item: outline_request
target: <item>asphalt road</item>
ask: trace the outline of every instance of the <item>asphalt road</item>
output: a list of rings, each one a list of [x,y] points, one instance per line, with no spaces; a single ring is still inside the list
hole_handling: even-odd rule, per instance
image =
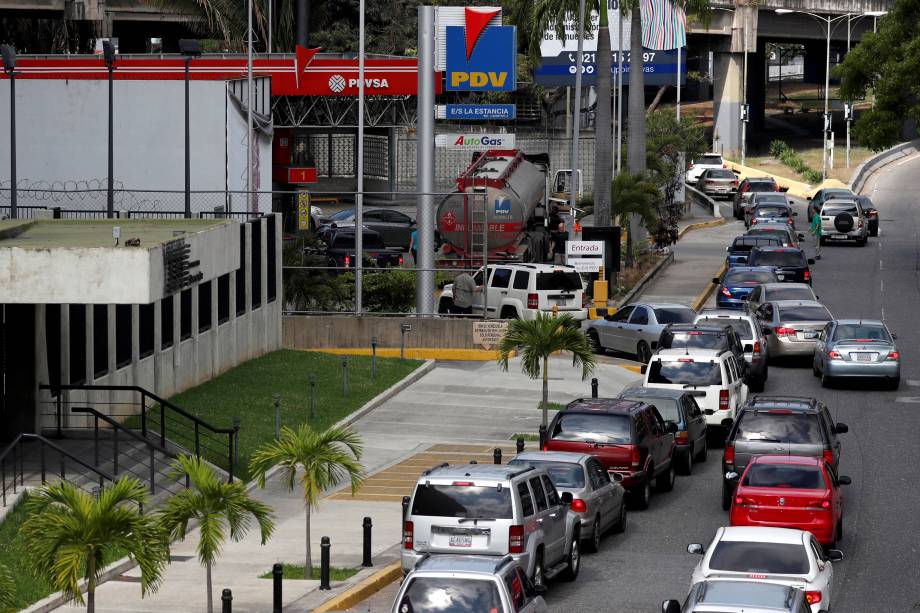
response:
[[[836,420],[849,424],[850,432],[843,435],[841,473],[852,477],[854,483],[845,490],[844,536],[839,545],[846,558],[834,566],[833,612],[838,613],[901,612],[920,610],[920,479],[917,472],[920,448],[920,328],[916,325],[920,312],[920,211],[918,195],[912,191],[920,165],[920,156],[884,170],[876,180],[873,199],[881,214],[881,235],[864,246],[825,246],[821,260],[813,267],[815,291],[836,317],[883,318],[897,336],[902,358],[902,384],[897,392],[857,384],[823,390],[808,366],[771,366],[766,392],[819,397],[828,405]],[[551,611],[570,613],[576,611],[631,613],[659,611],[662,599],[686,597],[692,570],[700,557],[685,553],[688,542],[709,543],[717,527],[728,524],[720,505],[720,450],[710,450],[708,463],[695,465],[692,477],[678,477],[674,492],[654,496],[649,511],[630,513],[626,534],[606,537],[599,553],[585,556],[581,573],[576,583],[552,583],[547,599]],[[803,204],[797,206],[800,231],[808,227]]]

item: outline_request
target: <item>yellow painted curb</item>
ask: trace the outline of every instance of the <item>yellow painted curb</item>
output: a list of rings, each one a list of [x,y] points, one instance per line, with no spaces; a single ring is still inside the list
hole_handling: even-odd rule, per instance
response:
[[[749,176],[755,177],[760,176],[772,177],[781,187],[787,187],[790,195],[805,199],[814,195],[818,190],[828,188],[845,188],[849,189],[849,185],[836,179],[829,179],[814,187],[809,184],[772,173],[756,168],[741,165],[737,163],[726,160],[727,165],[743,179]]]
[[[401,563],[397,561],[385,567],[380,571],[369,576],[340,594],[334,597],[313,609],[313,613],[325,613],[331,611],[344,611],[364,600],[399,578],[402,574]]]
[[[716,285],[710,281],[705,288],[692,303],[692,308],[697,311],[699,311],[711,295],[714,290]],[[724,261],[718,272],[713,276],[721,278],[727,269],[727,265]]]
[[[623,364],[618,364],[618,366],[627,370],[634,372],[638,374],[641,374],[641,366],[639,365]]]
[[[498,359],[500,353],[495,350],[452,348],[405,348],[404,357],[410,359],[428,359],[450,361],[489,361]],[[349,355],[370,356],[372,352],[371,348],[310,348],[303,351],[326,353],[338,355]],[[383,348],[377,347],[377,356],[391,358],[400,358],[400,348]]]
[[[678,238],[682,238],[687,233],[695,230],[725,225],[727,222],[725,218],[721,218],[719,219],[691,224],[685,227],[679,231]]]

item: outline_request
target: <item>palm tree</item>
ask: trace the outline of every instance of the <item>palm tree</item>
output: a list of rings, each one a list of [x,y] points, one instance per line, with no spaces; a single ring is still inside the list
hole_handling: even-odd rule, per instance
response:
[[[185,540],[190,522],[197,521],[200,534],[196,548],[199,561],[206,569],[207,613],[213,613],[212,568],[226,540],[228,529],[230,540],[239,542],[249,531],[252,517],[258,522],[262,546],[267,542],[274,530],[271,509],[265,504],[250,497],[241,481],[224,482],[212,467],[200,458],[184,455],[175,459],[169,473],[176,479],[188,478],[189,487],[168,499],[159,513],[159,521],[171,539]]]
[[[656,204],[661,195],[659,188],[649,180],[647,175],[645,171],[636,173],[628,172],[622,172],[612,181],[611,196],[615,213],[626,227],[627,237],[625,264],[627,268],[633,267],[633,241],[632,220],[633,216],[650,232],[654,231],[658,223]]]
[[[251,469],[257,476],[260,487],[265,487],[267,471],[275,465],[280,465],[282,475],[290,492],[294,490],[297,479],[302,487],[305,506],[305,579],[312,579],[311,523],[311,512],[318,508],[320,497],[325,490],[336,486],[346,479],[350,481],[352,495],[359,488],[365,476],[360,460],[364,447],[357,432],[351,428],[334,426],[318,431],[303,423],[296,429],[282,427],[280,439],[264,444],[253,455],[250,461]]]
[[[165,11],[188,15],[189,19],[187,25],[202,36],[213,37],[219,40],[229,49],[242,49],[245,44],[248,24],[246,0],[148,0],[151,4]],[[273,49],[291,51],[294,47],[294,19],[296,12],[296,0],[253,0],[253,18],[254,40],[268,42],[268,2],[272,2],[272,29]]]
[[[106,560],[119,551],[127,552],[140,566],[142,596],[157,590],[162,577],[162,572],[169,560],[169,547],[165,534],[153,517],[141,513],[140,506],[148,502],[147,490],[137,479],[123,477],[94,496],[67,482],[45,485],[30,494],[25,502],[28,516],[20,530],[31,553],[30,557],[38,572],[67,598],[84,604],[80,583],[86,581],[86,604],[88,613],[94,612],[96,588]]]
[[[551,354],[560,351],[568,351],[572,353],[573,366],[581,366],[583,380],[591,374],[596,364],[596,359],[591,345],[578,323],[571,315],[566,314],[559,316],[538,312],[535,320],[530,321],[518,319],[512,320],[499,343],[499,353],[498,364],[504,371],[508,370],[510,356],[513,351],[521,355],[521,370],[532,379],[542,376],[542,423],[545,428],[548,423],[548,361]]]

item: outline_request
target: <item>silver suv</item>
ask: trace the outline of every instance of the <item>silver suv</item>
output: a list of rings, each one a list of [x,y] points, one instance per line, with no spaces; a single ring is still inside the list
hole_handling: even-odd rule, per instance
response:
[[[510,555],[499,558],[491,556],[462,556],[447,555],[431,557],[425,556],[403,582],[394,603],[391,613],[432,613],[458,610],[503,613],[544,613],[548,610],[542,596],[546,588],[533,586],[521,568]]]
[[[812,613],[807,601],[805,592],[797,588],[786,585],[764,581],[725,579],[701,581],[693,586],[683,606],[676,600],[665,600],[662,605],[662,613],[699,613],[716,611],[720,613]]]
[[[869,236],[868,221],[859,202],[854,199],[835,198],[824,202],[820,212],[822,231],[820,240],[822,245],[829,241],[855,241],[860,247],[865,245]]]
[[[580,517],[569,510],[573,499],[570,493],[559,495],[546,469],[530,466],[473,464],[452,466],[443,464],[421,473],[411,497],[405,518],[401,560],[403,572],[410,572],[424,554],[472,554],[496,556],[511,555],[522,567],[535,585],[545,586],[546,580],[558,576],[569,581],[576,579],[580,566]]]

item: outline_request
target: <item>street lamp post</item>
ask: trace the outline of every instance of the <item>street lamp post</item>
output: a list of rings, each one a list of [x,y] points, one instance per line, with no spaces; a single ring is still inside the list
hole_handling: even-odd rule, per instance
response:
[[[107,218],[114,218],[114,198],[113,183],[114,179],[113,126],[113,89],[115,58],[115,51],[114,46],[111,41],[107,40],[103,42],[103,54],[104,60],[108,73],[108,135],[107,168]]]
[[[15,78],[16,52],[14,47],[10,45],[3,45],[0,49],[2,55],[3,67],[10,79],[10,142],[11,184],[10,195],[11,201],[10,218],[15,220],[18,216],[16,152],[17,154],[16,139],[15,92]]]
[[[180,52],[184,56],[185,66],[185,101],[184,108],[185,130],[185,184],[184,215],[187,219],[191,217],[191,203],[190,188],[191,184],[190,161],[190,63],[193,58],[201,55],[201,49],[198,41],[193,39],[180,39],[179,44]]]

